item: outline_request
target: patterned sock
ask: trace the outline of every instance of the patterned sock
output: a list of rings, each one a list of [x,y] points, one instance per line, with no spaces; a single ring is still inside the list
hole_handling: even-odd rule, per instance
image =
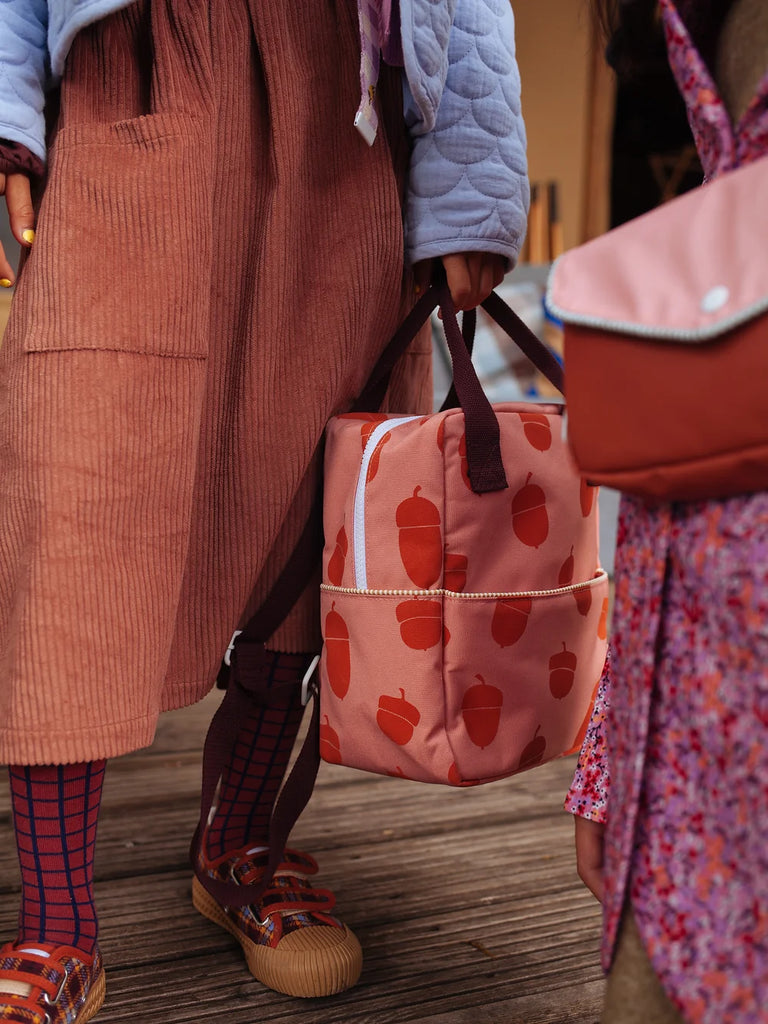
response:
[[[19,939],[25,942],[44,942],[73,946],[90,955],[95,947],[98,927],[93,895],[93,861],[98,817],[106,762],[102,761],[60,766],[9,766],[13,819],[21,873],[22,899],[19,920]]]
[[[214,817],[206,832],[204,851],[210,859],[214,860],[249,843],[266,845],[271,812],[285,772],[303,714],[300,683],[313,655],[290,654],[269,651],[268,683],[295,681],[295,687],[289,698],[277,707],[254,706],[240,729],[231,762],[222,774]]]

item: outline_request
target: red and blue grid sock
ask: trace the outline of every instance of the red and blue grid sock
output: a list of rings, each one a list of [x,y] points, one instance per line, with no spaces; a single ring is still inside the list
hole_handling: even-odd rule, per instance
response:
[[[312,659],[312,655],[268,651],[267,683],[296,682],[289,697],[273,707],[253,706],[238,735],[231,762],[222,774],[214,816],[206,832],[204,848],[207,858],[215,860],[248,844],[258,845],[267,843],[270,815],[283,778],[302,718],[301,680]]]
[[[102,760],[80,764],[52,766],[9,766],[13,819],[21,873],[22,897],[19,919],[19,939],[24,942],[43,942],[73,946],[91,956],[96,943],[98,926],[93,896],[93,864],[97,826],[106,762]]]

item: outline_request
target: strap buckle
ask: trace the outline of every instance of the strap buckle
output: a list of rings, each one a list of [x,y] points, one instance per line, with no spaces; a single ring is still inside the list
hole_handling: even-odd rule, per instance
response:
[[[223,657],[223,662],[227,667],[231,667],[231,657],[237,638],[242,634],[243,630],[235,630],[229,644]]]
[[[302,706],[306,706],[311,698],[317,694],[317,681],[311,681],[320,660],[320,654],[314,656],[307,669],[302,680],[301,687],[301,702]]]

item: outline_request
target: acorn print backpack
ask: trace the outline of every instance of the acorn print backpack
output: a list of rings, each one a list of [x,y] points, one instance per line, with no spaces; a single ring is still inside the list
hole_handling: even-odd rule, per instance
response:
[[[325,538],[321,608],[324,644],[319,667],[320,754],[325,761],[420,781],[468,786],[509,776],[580,748],[606,654],[608,579],[599,562],[596,489],[582,482],[563,436],[564,405],[523,403],[489,405],[470,360],[473,316],[465,313],[463,338],[444,285],[424,295],[383,356],[358,407],[376,408],[391,366],[439,303],[453,364],[454,386],[441,412],[423,417],[354,412],[333,417],[326,431],[323,525]],[[482,305],[562,392],[562,370],[549,352],[495,293]]]

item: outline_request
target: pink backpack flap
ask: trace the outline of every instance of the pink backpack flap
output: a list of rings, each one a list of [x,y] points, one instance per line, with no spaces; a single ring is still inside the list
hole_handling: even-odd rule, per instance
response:
[[[335,417],[326,428],[323,579],[321,597],[324,645],[320,665],[320,752],[325,761],[426,782],[469,786],[505,777],[579,749],[605,659],[609,580],[599,563],[596,489],[581,481],[563,436],[563,405],[523,403],[487,404],[454,317],[441,300],[461,406],[423,417],[352,413]],[[477,407],[484,403],[498,429],[493,456],[485,456],[474,425]],[[547,353],[495,294],[485,307],[518,341],[521,329]],[[497,456],[499,464],[489,478],[484,473]],[[464,379],[459,387],[458,359]]]
[[[768,489],[768,418],[766,404],[768,372],[768,262],[764,253],[768,222],[768,156],[725,174],[561,256],[553,266],[548,285],[547,306],[563,323],[567,384],[569,441],[580,469],[587,479],[655,501],[713,499]]]

